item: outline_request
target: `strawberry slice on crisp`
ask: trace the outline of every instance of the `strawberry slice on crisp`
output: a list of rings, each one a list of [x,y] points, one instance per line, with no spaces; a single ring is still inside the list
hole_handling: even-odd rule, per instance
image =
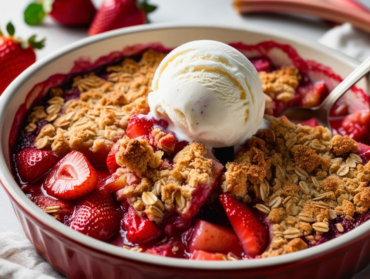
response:
[[[246,255],[254,257],[261,254],[264,250],[267,244],[268,240],[268,232],[266,227],[258,220],[249,207],[228,194],[223,194],[219,196],[220,201],[223,206],[235,232],[241,243],[243,249]]]
[[[115,206],[113,199],[108,191],[97,191],[97,189],[79,201],[77,209],[73,215],[70,227],[75,230],[91,237],[101,240],[107,240],[119,231],[120,215]]]
[[[68,200],[76,199],[85,195],[90,192],[95,188],[98,181],[98,177],[97,173],[83,154],[77,151],[72,151],[65,156],[50,172],[47,176],[43,185],[44,188],[49,195]]]
[[[18,171],[20,177],[23,182],[31,183],[36,181],[44,175],[58,162],[58,158],[50,151],[34,149],[35,148],[25,148],[18,153],[15,158]]]
[[[192,254],[196,250],[203,250],[201,251],[216,253],[214,252],[222,253],[226,254],[230,252],[234,253],[236,255],[241,255],[242,250],[237,237],[234,232],[228,229],[202,220],[197,220],[195,224],[194,229],[191,240],[189,246],[189,250]]]
[[[125,215],[122,226],[125,231],[128,231],[126,236],[129,241],[133,243],[143,243],[151,241],[157,239],[161,233],[159,229],[153,222],[148,219],[144,217],[139,217],[133,208],[130,207],[127,214]]]

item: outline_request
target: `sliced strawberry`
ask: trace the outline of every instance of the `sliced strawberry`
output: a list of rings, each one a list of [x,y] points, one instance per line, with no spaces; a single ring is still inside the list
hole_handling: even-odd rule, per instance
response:
[[[124,188],[128,185],[130,185],[139,184],[141,180],[135,173],[127,172],[122,173],[120,170],[122,169],[118,169],[115,173],[112,174],[110,178],[107,179],[105,184],[103,188],[109,191],[114,192],[115,192]]]
[[[158,238],[161,233],[158,227],[151,221],[144,217],[139,217],[133,208],[130,207],[127,214],[125,215],[122,226],[125,231],[128,231],[126,236],[129,241],[133,243],[143,243],[152,241]]]
[[[199,250],[195,250],[193,254],[192,255],[191,259],[194,260],[214,261],[222,261],[226,260],[226,256],[222,254],[218,253],[210,253],[203,251]]]
[[[43,184],[43,186],[49,195],[68,200],[75,199],[83,196],[92,191],[96,187],[98,180],[97,173],[83,154],[77,151],[72,151],[65,156],[50,172],[47,176]]]
[[[328,94],[328,90],[326,85],[324,81],[319,81],[312,84],[310,84],[304,87],[299,87],[299,89],[298,89],[302,96],[302,106],[309,107],[313,107],[317,106],[325,99]]]
[[[267,245],[268,239],[268,232],[266,228],[255,216],[251,210],[244,204],[228,194],[221,194],[219,198],[223,206],[236,234],[240,241],[244,251],[248,255],[254,257],[262,253]]]
[[[78,207],[73,216],[70,227],[75,230],[91,237],[101,240],[107,240],[119,231],[120,219],[120,215],[115,206],[113,199],[108,191],[100,191],[96,190],[83,198],[78,203]]]
[[[50,151],[34,149],[35,148],[25,148],[18,153],[15,158],[17,167],[18,173],[22,181],[30,183],[35,182],[48,172],[58,162],[58,158]]]
[[[215,252],[226,254],[230,252],[234,253],[236,255],[241,255],[242,251],[239,241],[234,232],[226,228],[201,220],[197,220],[195,224],[193,233],[192,238],[189,244],[189,250],[192,254],[196,250],[202,250],[206,252],[217,253]]]
[[[119,151],[120,145],[118,142],[114,144],[107,157],[106,162],[109,171],[112,175],[120,166],[117,164],[115,154]]]

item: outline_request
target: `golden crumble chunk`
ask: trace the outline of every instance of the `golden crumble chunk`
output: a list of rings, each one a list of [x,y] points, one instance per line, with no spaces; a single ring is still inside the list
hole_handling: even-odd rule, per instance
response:
[[[332,151],[334,155],[338,156],[349,153],[350,152],[355,152],[358,150],[358,146],[356,142],[352,139],[351,139],[347,136],[345,136],[337,135],[333,137],[330,142],[333,150]]]
[[[334,177],[328,177],[322,181],[321,184],[322,188],[327,192],[334,191],[332,192],[336,192],[336,191],[341,184],[343,184],[343,181],[341,179]]]
[[[145,139],[129,139],[128,137],[124,137],[120,142],[120,148],[116,155],[116,160],[118,164],[123,167],[127,167],[129,170],[134,172],[140,176],[143,176],[148,169],[148,168],[157,169],[161,164],[161,159],[162,155],[161,152],[154,152],[152,148]]]
[[[246,163],[242,163],[238,164],[234,163],[227,163],[226,168],[227,169],[226,176],[225,186],[226,188],[225,190],[230,193],[239,198],[243,198],[248,195],[247,194],[247,188],[248,184],[247,180],[248,176],[248,171],[250,164]]]
[[[292,240],[285,246],[284,247],[284,252],[286,253],[290,253],[300,251],[308,248],[308,246],[303,240],[299,238],[296,238]]]
[[[360,206],[367,208],[370,208],[370,188],[368,187],[366,188],[365,188],[359,193],[354,197],[354,201],[355,205]]]
[[[319,165],[322,163],[322,158],[317,155],[316,151],[306,146],[299,146],[295,149],[294,156],[295,160],[298,166],[310,173],[311,172]]]
[[[298,86],[301,79],[301,75],[298,69],[294,67],[283,67],[278,70],[269,73],[265,72],[259,72],[259,76],[261,80],[264,93],[269,97],[279,100],[285,103],[287,103],[294,98],[295,90]],[[272,103],[272,99],[271,101],[267,103]]]

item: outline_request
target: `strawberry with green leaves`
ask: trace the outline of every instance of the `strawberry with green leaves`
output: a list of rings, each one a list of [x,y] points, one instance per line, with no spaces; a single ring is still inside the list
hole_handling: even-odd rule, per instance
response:
[[[90,36],[93,35],[112,30],[125,27],[143,24],[147,23],[147,14],[155,10],[156,8],[155,6],[148,4],[146,0],[104,0],[103,4],[97,13],[90,27],[88,32]]]
[[[36,36],[34,35],[30,37],[27,41],[14,37],[15,29],[11,22],[9,22],[6,27],[9,36],[7,37],[0,31],[0,95],[11,82],[22,72],[32,64],[36,61],[36,55],[34,50],[43,48],[45,39],[40,41],[36,41]]]
[[[54,20],[60,24],[64,25],[75,26],[88,26],[94,18],[96,11],[96,9],[91,0],[38,0],[29,5],[24,12],[24,18],[25,22],[29,25],[37,25],[42,23],[46,15],[51,16]]]

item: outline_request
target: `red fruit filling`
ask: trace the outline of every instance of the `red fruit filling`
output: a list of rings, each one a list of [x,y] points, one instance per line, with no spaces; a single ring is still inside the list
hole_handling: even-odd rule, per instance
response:
[[[191,259],[194,260],[212,261],[222,261],[226,259],[225,255],[218,253],[210,253],[203,251],[196,250],[192,255]]]
[[[161,232],[157,226],[151,221],[144,217],[139,217],[134,209],[129,208],[128,212],[125,216],[123,220],[122,227],[127,233],[126,238],[131,242],[136,244],[141,243],[150,242],[157,239],[161,234]]]
[[[202,250],[207,252],[228,254],[230,252],[236,255],[241,255],[242,253],[239,241],[234,232],[226,228],[216,225],[210,223],[202,220],[197,220],[194,227],[192,238],[189,244],[189,252],[193,253],[196,250]]]
[[[89,149],[83,152],[72,151],[58,162],[59,158],[51,151],[34,149],[30,147],[36,136],[32,134],[22,138],[19,151],[14,157],[17,173],[23,185],[22,190],[29,195],[32,201],[44,211],[73,229],[87,235],[116,245],[139,249],[151,254],[168,257],[188,258],[196,260],[224,260],[231,256],[235,258],[250,258],[259,257],[269,245],[268,229],[264,225],[265,216],[256,212],[243,203],[228,194],[217,195],[224,166],[212,157],[208,158],[212,165],[211,178],[207,183],[199,184],[189,195],[192,204],[184,208],[177,206],[165,212],[161,220],[154,220],[143,210],[139,213],[133,208],[142,198],[133,197],[128,188],[136,189],[142,186],[143,177],[124,166],[118,164],[116,158],[121,146],[120,140],[98,154]],[[165,120],[149,119],[145,116],[135,114],[130,118],[125,135],[131,139],[145,139],[154,151],[163,151],[164,155],[160,166],[156,170],[170,170],[175,166],[174,157],[190,143],[183,141],[179,142],[172,132],[166,131],[168,124]],[[334,133],[348,135],[357,141],[370,142],[370,111],[362,111],[349,114],[349,107],[345,104],[334,106],[330,115]],[[293,106],[317,106],[324,100],[328,93],[325,82],[321,81],[313,83],[304,76],[296,90],[295,97],[287,103],[273,98],[275,115],[286,109]],[[329,231],[314,237],[318,239],[315,244],[302,237],[310,247],[318,245],[349,231],[370,219],[370,213],[360,214],[356,213],[351,221],[338,217],[329,221],[330,226]],[[257,58],[251,60],[257,71],[270,73],[276,69],[269,59]],[[359,143],[357,153],[366,164],[370,158],[370,146]],[[226,161],[233,161],[233,149],[217,149],[215,154],[218,159],[225,155]],[[81,92],[76,88],[67,90],[65,101],[79,97]],[[316,120],[312,119],[301,124],[313,127],[317,126]],[[36,135],[47,122],[43,120],[37,124]],[[156,136],[156,128],[165,133],[159,140]],[[102,170],[95,170],[92,165],[104,166]],[[338,231],[337,224],[341,224],[344,230]],[[100,77],[106,79],[110,76],[106,73]],[[175,192],[172,199],[178,198]]]

